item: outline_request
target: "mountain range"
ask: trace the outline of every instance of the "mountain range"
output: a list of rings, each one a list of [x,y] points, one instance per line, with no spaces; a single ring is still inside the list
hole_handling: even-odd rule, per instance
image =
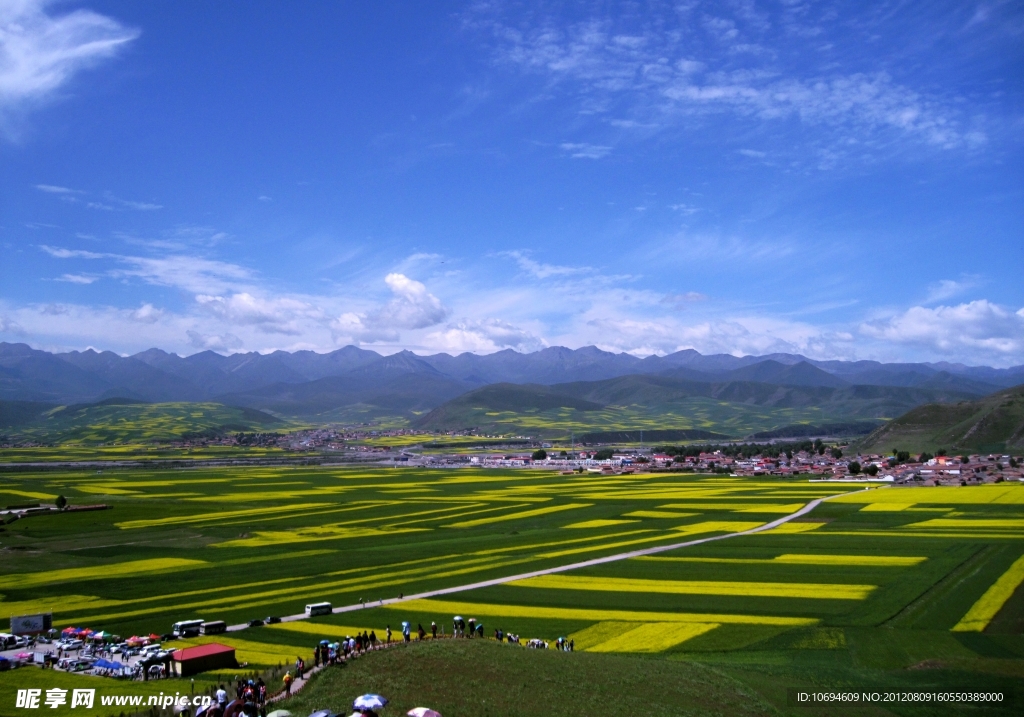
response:
[[[819,361],[791,353],[760,356],[703,355],[693,350],[643,358],[607,352],[592,346],[576,349],[553,347],[528,354],[505,350],[483,356],[469,353],[421,356],[405,351],[386,356],[350,345],[329,353],[306,351],[221,355],[210,350],[184,357],[155,348],[130,356],[94,350],[51,353],[20,344],[0,343],[0,400],[62,405],[95,402],[114,397],[153,402],[208,401],[269,411],[278,415],[339,422],[368,420],[383,416],[398,417],[441,428],[470,418],[465,409],[549,411],[562,408],[584,413],[613,406],[650,406],[699,402],[774,410],[822,409],[819,419],[842,420],[895,416],[919,404],[973,399],[1024,382],[1024,365],[1005,369],[950,364]],[[760,421],[749,425],[765,428],[786,424]],[[501,391],[478,391],[501,384]]]

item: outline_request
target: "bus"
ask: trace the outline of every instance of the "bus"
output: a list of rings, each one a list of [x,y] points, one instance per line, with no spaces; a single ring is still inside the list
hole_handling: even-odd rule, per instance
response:
[[[307,604],[305,607],[306,616],[311,616],[327,614],[332,614],[332,604],[329,602],[321,602],[319,603]]]
[[[187,637],[199,635],[203,624],[205,620],[199,619],[190,620],[175,622],[172,626],[172,633],[177,637]]]
[[[222,621],[217,621],[203,622],[200,628],[200,633],[204,635],[220,634],[226,632],[227,627],[226,622],[221,620]]]

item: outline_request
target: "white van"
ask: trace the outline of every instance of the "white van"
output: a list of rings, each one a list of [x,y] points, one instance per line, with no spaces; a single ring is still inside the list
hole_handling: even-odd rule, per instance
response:
[[[329,602],[321,602],[319,603],[307,604],[305,607],[305,611],[307,616],[323,615],[332,613],[332,604]]]

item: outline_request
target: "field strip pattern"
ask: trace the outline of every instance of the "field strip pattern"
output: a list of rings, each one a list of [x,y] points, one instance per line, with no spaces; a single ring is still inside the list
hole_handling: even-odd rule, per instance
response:
[[[745,535],[751,535],[776,529],[811,512],[824,501],[839,496],[829,496],[814,499],[795,512],[766,523],[735,532],[695,539],[683,542],[640,549],[550,568],[472,583],[433,590],[406,596],[378,600],[375,604],[380,606],[421,601],[436,597],[488,587],[610,563],[618,561],[660,553]],[[360,610],[366,608],[362,603],[336,607],[331,611],[336,614]],[[281,618],[286,622],[308,619],[304,613]],[[245,624],[229,626],[228,631],[247,629]],[[725,620],[707,619],[702,622],[729,622]],[[794,624],[769,622],[764,624]],[[593,618],[597,620],[617,618]]]
[[[1024,582],[1024,555],[1015,561],[1011,566],[978,600],[951,630],[955,632],[982,632],[998,613],[1020,585]]]

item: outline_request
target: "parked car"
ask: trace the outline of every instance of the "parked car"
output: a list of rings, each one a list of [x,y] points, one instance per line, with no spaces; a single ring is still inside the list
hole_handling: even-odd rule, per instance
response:
[[[84,644],[83,640],[75,639],[70,640],[62,641],[61,646],[65,650],[76,650],[81,648]]]
[[[252,619],[247,624],[248,627],[255,627],[264,625],[264,621],[260,619]]]
[[[141,648],[140,654],[145,656],[149,656],[157,653],[162,650],[160,643],[152,643]]]
[[[276,616],[269,616],[263,620],[265,624],[276,624],[281,622],[281,618]]]

